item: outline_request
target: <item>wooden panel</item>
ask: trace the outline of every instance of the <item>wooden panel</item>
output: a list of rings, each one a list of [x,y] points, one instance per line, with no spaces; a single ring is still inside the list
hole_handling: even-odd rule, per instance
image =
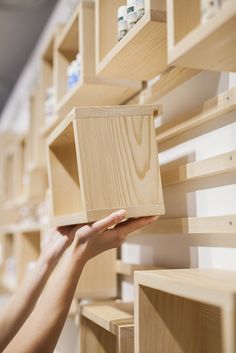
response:
[[[218,118],[224,114],[234,111],[236,108],[236,89],[232,88],[213,98],[207,101],[203,104],[191,112],[186,114],[178,119],[178,117],[169,123],[163,125],[159,128],[156,129],[157,139],[159,143],[169,139],[177,135],[199,126],[203,124]]]
[[[117,260],[116,263],[116,270],[118,274],[129,276],[133,276],[135,271],[152,270],[156,269],[160,269],[160,267],[153,265],[138,264],[134,264],[126,263],[121,260]]]
[[[236,151],[232,151],[226,153],[209,158],[202,160],[181,165],[161,172],[162,180],[164,185],[166,186],[182,182],[189,181],[206,177],[233,172],[236,171]]]
[[[168,0],[169,7],[172,8],[174,3],[174,16],[175,26],[169,27],[169,30],[173,30],[173,35],[177,42],[177,44],[169,48],[168,55],[168,60],[170,64],[206,70],[227,71],[231,72],[236,70],[235,58],[236,54],[236,3],[233,1],[229,1],[210,19],[205,24],[201,24],[195,27],[197,17],[196,12],[192,11],[188,15],[184,10],[187,3],[187,8],[192,8],[192,1],[190,6],[189,1],[185,0],[177,2],[173,0]],[[186,21],[191,23],[193,21],[194,26],[184,28],[183,33],[178,36],[178,30]],[[197,3],[200,8],[200,0],[194,1]],[[183,8],[182,5],[183,1],[185,4]]]
[[[117,352],[122,353],[134,353],[134,325],[120,325],[118,328]]]

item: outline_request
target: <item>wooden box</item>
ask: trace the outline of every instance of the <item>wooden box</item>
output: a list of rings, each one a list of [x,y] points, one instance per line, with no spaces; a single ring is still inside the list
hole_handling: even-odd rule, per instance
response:
[[[77,106],[106,105],[121,104],[138,92],[142,89],[142,83],[138,81],[126,80],[105,79],[96,77],[95,56],[95,6],[94,1],[88,1],[82,0],[70,20],[65,26],[60,35],[57,42],[55,57],[56,80],[57,100],[58,104],[57,109],[58,119],[61,120],[70,112],[73,107]],[[72,88],[68,89],[67,86],[68,79],[67,72],[69,64],[76,59],[78,52],[81,60],[80,79]]]
[[[154,115],[158,114],[158,106],[114,106],[108,107],[75,108],[67,117],[53,132],[48,139],[48,166],[50,187],[52,192],[52,223],[57,226],[70,224],[91,222],[106,216],[117,209],[125,208],[127,212],[127,218],[154,215],[160,215],[164,213],[164,207],[157,148],[154,125]]]
[[[183,270],[166,270],[135,272],[135,353],[155,353],[159,352],[166,353],[235,353],[236,342],[235,335],[235,326],[236,322],[235,317],[236,308],[235,304],[236,284],[236,273],[231,271],[191,269]]]
[[[206,70],[225,71],[236,71],[236,2],[234,1],[227,1],[222,3],[221,7],[214,16],[205,23],[201,24],[201,0],[183,0],[179,1],[173,0],[167,0],[167,11],[168,17],[167,21],[168,29],[168,60],[169,64],[183,67],[187,67]]]
[[[115,303],[97,303],[90,305],[86,305],[82,307],[81,318],[80,348],[78,352],[82,353],[134,353],[134,336],[133,313],[133,303]]]
[[[96,0],[96,68],[98,76],[110,78],[131,79],[145,81],[149,80],[166,70],[167,66],[167,37],[166,14],[166,0],[145,0],[145,13],[130,31],[118,42],[118,29],[117,12],[119,7],[127,4],[127,0]]]

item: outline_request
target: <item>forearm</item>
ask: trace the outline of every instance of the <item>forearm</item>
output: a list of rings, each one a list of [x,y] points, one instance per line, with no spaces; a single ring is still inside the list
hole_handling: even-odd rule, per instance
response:
[[[50,275],[54,268],[57,261],[55,260],[48,263],[47,258],[41,257],[36,265],[34,270],[26,279],[21,286],[13,296],[8,302],[3,309],[0,314],[0,352],[3,350],[16,334],[29,316],[34,308],[37,301]]]
[[[70,308],[71,303],[74,295],[79,278],[84,266],[84,261],[81,259],[74,258],[73,254],[69,251],[59,265],[48,284],[45,288],[34,310],[24,325],[4,352],[5,353],[35,353],[40,352],[49,353],[53,352],[63,327]]]

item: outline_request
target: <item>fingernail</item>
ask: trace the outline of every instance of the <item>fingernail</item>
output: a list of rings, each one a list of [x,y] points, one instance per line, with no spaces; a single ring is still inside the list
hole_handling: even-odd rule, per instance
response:
[[[121,217],[125,217],[126,215],[126,210],[118,210],[116,213],[117,215]]]

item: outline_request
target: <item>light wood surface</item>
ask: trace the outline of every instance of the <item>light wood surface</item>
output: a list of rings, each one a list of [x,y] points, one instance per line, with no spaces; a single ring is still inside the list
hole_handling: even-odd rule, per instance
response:
[[[162,181],[164,186],[166,186],[178,183],[194,180],[207,177],[234,172],[236,171],[236,151],[232,151],[226,153],[202,160],[197,161],[179,165],[170,169],[161,171]]]
[[[82,308],[80,345],[80,352],[83,353],[125,353],[134,353],[134,336],[133,313],[133,303],[104,303],[87,305]]]
[[[235,58],[236,54],[236,5],[235,1],[231,1],[225,2],[219,11],[208,21],[204,24],[200,24],[200,12],[201,0],[195,0],[191,2],[187,0],[182,0],[177,2],[174,0],[167,0],[168,16],[168,40],[170,38],[168,50],[168,60],[170,64],[206,70],[227,71],[231,72],[236,70]]]
[[[176,353],[214,352],[221,353],[233,353],[235,350],[235,337],[233,329],[235,322],[235,302],[234,300],[236,288],[235,281],[236,277],[236,273],[232,271],[191,269],[183,270],[169,270],[136,272],[135,277],[135,353],[157,352],[169,353],[170,351]]]
[[[145,0],[145,14],[127,34],[118,42],[117,37],[117,10],[119,6],[125,4],[119,0],[114,1],[104,0],[96,0],[96,30],[97,34],[96,39],[97,61],[96,66],[98,75],[105,77],[123,79],[147,80],[151,79],[167,68],[167,54],[166,31],[166,22],[165,1],[155,1]]]
[[[179,67],[171,67],[158,77],[158,79],[152,83],[145,89],[141,92],[140,97],[140,104],[147,104],[154,103],[169,92],[193,77],[201,71]]]
[[[216,119],[229,112],[235,111],[236,107],[236,88],[232,88],[209,100],[204,103],[189,113],[187,113],[180,117],[177,117],[170,122],[165,124],[160,127],[156,129],[157,139],[158,143],[165,141],[191,129],[193,129],[203,124]]]
[[[116,263],[116,268],[117,274],[128,276],[133,276],[135,271],[152,270],[158,269],[162,268],[156,265],[155,265],[135,264],[123,262],[122,260],[117,260]]]
[[[125,208],[127,212],[127,217],[138,217],[164,213],[164,207],[156,142],[153,117],[158,114],[159,108],[155,106],[122,106],[79,108],[75,108],[68,116],[52,133],[48,138],[49,154],[49,176],[53,199],[53,221],[54,225],[81,223],[95,220],[105,216],[116,209]],[[69,206],[64,201],[67,194],[71,194]]]

